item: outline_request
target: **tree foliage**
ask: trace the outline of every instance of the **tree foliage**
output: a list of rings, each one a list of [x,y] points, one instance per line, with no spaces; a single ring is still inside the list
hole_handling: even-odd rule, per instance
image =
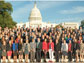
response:
[[[81,26],[84,30],[84,20],[82,20],[81,22]]]
[[[2,28],[7,27],[11,28],[16,25],[16,22],[13,21],[11,14],[13,11],[12,5],[8,2],[2,1],[0,1],[0,25]]]
[[[84,20],[81,21],[81,26],[84,27]]]
[[[64,27],[60,24],[59,24],[55,26],[55,28],[59,27],[63,28]]]

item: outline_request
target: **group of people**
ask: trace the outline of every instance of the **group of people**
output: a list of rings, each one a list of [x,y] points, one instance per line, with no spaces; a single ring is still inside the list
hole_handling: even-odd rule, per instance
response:
[[[10,61],[13,57],[14,62],[16,62],[18,58],[20,62],[23,62],[23,59],[25,59],[25,62],[28,62],[28,59],[30,59],[30,62],[35,62],[35,58],[36,60],[36,62],[41,62],[42,57],[44,60],[44,62],[46,62],[46,58],[49,58],[49,61],[53,61],[54,58],[56,61],[57,62],[62,61],[66,61],[67,58],[69,60],[67,61],[72,61],[73,57],[74,59],[74,61],[83,61],[84,57],[84,35],[82,29],[82,28],[81,26],[78,30],[76,27],[74,29],[70,28],[66,28],[58,26],[55,28],[52,27],[54,26],[41,28],[39,26],[36,28],[31,28],[33,27],[27,28],[25,26],[23,27],[19,27],[9,28],[7,27],[3,29],[0,26],[0,60],[1,62],[1,57],[4,62],[7,58],[10,63]]]

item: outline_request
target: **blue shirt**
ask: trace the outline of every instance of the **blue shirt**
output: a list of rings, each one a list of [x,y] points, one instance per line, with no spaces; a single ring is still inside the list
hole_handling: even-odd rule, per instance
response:
[[[18,44],[17,43],[13,43],[13,51],[17,51],[18,49]]]
[[[66,41],[66,43],[70,43],[69,42],[70,39],[72,42],[72,38],[68,38]]]

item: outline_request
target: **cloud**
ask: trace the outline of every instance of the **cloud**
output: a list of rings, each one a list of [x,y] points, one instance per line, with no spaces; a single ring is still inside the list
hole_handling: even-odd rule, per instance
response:
[[[66,4],[67,3],[71,3],[69,2],[65,2],[61,1],[63,2],[55,1],[57,2],[53,1],[49,2],[51,1],[44,1],[42,2],[37,2],[38,7],[37,5],[37,7],[41,10],[48,9],[52,7],[56,7],[60,5]]]
[[[84,17],[68,17],[66,18],[56,19],[56,23],[68,22],[79,22],[80,23],[83,19],[84,21]]]
[[[63,10],[59,13],[66,14],[73,14],[84,13],[84,6],[79,6],[75,7],[71,8],[73,9],[67,10]]]
[[[16,21],[18,19],[20,21],[22,21],[24,19],[28,20],[28,18],[30,11],[32,7],[32,4],[27,4],[23,6],[22,6],[19,8],[14,10],[12,14],[13,19]]]

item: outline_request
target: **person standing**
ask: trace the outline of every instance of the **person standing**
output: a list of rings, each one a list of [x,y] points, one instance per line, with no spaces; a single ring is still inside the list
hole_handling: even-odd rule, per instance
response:
[[[2,50],[2,44],[0,39],[0,62],[1,62]]]
[[[50,61],[52,61],[54,57],[53,58],[54,48],[54,42],[53,44],[52,39],[50,39],[50,42],[48,44],[48,49],[49,53]]]
[[[84,57],[84,45],[83,40],[81,40],[80,47],[80,61],[83,61]]]
[[[30,49],[30,45],[28,39],[26,39],[26,43],[24,43],[23,49],[25,56],[25,62],[28,62],[29,55]]]
[[[19,62],[23,62],[23,39],[21,37],[19,44],[18,45],[19,57]]]
[[[59,58],[60,50],[60,44],[56,38],[56,41],[54,46],[55,56],[56,62],[59,62]]]
[[[79,57],[78,58],[79,51],[79,47],[80,49],[78,42],[77,44],[77,39],[74,39],[73,46],[73,50],[74,60],[75,58],[77,62]]]
[[[72,44],[71,40],[69,40],[68,49],[68,57],[69,61],[72,61],[72,49],[73,51],[72,47],[73,49]]]
[[[37,62],[41,62],[41,55],[42,47],[42,43],[40,42],[40,38],[37,39],[36,48],[36,60]]]
[[[46,62],[46,56],[48,49],[48,45],[46,41],[46,38],[42,44],[42,48],[44,55],[44,62]]]
[[[35,58],[36,46],[36,44],[34,38],[33,38],[31,43],[30,44],[30,62],[34,62]]]
[[[13,44],[13,54],[14,62],[17,62],[17,58],[18,48],[18,44],[16,40],[15,41]]]
[[[64,40],[64,44],[63,42],[61,47],[62,57],[62,61],[64,61],[65,60],[66,62],[68,50],[68,43],[67,45],[66,40]]]
[[[6,60],[6,43],[7,42],[3,41],[2,50],[2,54],[3,62],[7,61]]]
[[[8,61],[10,62],[12,54],[12,44],[11,39],[7,45],[7,51]]]

